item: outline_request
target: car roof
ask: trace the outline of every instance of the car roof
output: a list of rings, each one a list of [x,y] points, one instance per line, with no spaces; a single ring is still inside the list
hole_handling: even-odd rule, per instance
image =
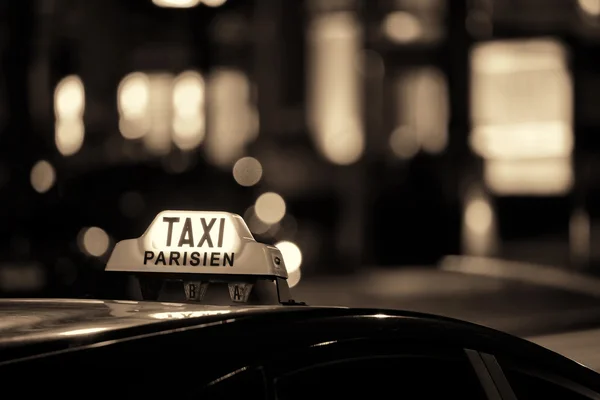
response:
[[[62,337],[77,339],[98,333],[136,327],[146,327],[170,320],[194,320],[198,322],[207,321],[219,316],[235,317],[272,311],[280,311],[284,307],[279,305],[257,306],[217,306],[200,304],[118,300],[56,299],[0,299],[0,347],[27,342],[38,342]]]
[[[244,306],[214,306],[190,303],[177,303],[105,300],[53,299],[1,299],[0,304],[0,366],[33,358],[132,339],[145,338],[172,332],[182,332],[192,328],[200,341],[205,328],[231,325],[231,332],[244,332],[244,337],[252,333],[240,328],[240,324],[254,326],[263,333],[266,326],[273,331],[273,337],[287,337],[289,343],[292,332],[303,332],[297,339],[305,341],[309,331],[319,336],[337,335],[342,341],[347,336],[367,337],[386,332],[399,340],[403,338],[418,337],[424,340],[428,338],[461,347],[475,346],[492,351],[501,348],[516,354],[524,353],[541,358],[546,362],[574,367],[574,363],[566,358],[532,343],[505,333],[467,322],[439,316],[409,311],[339,307],[321,307],[294,305]],[[206,337],[211,337],[211,329],[206,329]],[[287,333],[279,336],[278,331]]]

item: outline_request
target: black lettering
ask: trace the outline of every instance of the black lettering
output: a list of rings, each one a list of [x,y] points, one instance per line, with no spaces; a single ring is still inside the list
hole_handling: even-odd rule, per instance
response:
[[[234,261],[234,257],[235,253],[224,253],[223,266],[227,266],[229,263],[229,266],[233,267]]]
[[[207,253],[203,253],[203,261],[202,265],[205,266],[207,265]]]
[[[146,265],[148,261],[152,260],[154,257],[154,252],[150,251],[145,251],[144,258],[144,265]]]
[[[210,266],[219,266],[219,261],[220,254],[218,253],[211,253],[210,262]]]
[[[200,263],[200,253],[196,252],[192,252],[190,256],[191,259],[190,264],[192,266],[198,266]]]
[[[163,263],[161,264],[166,265],[165,257],[164,252],[160,251],[158,255],[155,262],[155,265],[158,265],[158,263]]]
[[[193,234],[192,227],[191,218],[186,218],[184,224],[178,245],[178,247],[182,247],[184,244],[188,245],[191,247],[195,246],[194,245]]]
[[[196,296],[196,285],[194,284],[189,284],[189,297],[191,298],[195,298]]]
[[[180,252],[170,252],[169,259],[169,265],[173,265],[173,262],[175,265],[179,265]]]
[[[208,224],[207,225],[206,220],[205,218],[201,218],[201,222],[202,226],[204,232],[197,246],[198,247],[202,247],[202,246],[206,241],[208,243],[208,247],[212,248],[213,244],[212,239],[210,235],[210,232],[214,225],[216,221],[216,218],[212,218]]]
[[[223,243],[224,231],[225,220],[224,218],[220,218],[220,222],[218,240],[218,246],[219,248],[222,247]]]
[[[183,253],[183,258],[182,265],[186,266],[187,264],[187,259],[188,253],[186,252]]]
[[[180,221],[180,217],[163,217],[163,221],[168,223],[168,230],[166,246],[170,246],[171,245],[173,226],[173,224]]]
[[[239,289],[239,286],[236,285],[234,288],[234,300],[242,300],[242,295]]]

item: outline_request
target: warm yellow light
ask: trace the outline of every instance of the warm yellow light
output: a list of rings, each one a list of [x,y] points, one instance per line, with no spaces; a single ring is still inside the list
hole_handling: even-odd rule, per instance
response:
[[[62,155],[67,156],[73,155],[79,151],[83,145],[85,133],[85,129],[83,121],[81,119],[65,120],[60,119],[56,122],[55,129],[55,143],[58,150]]]
[[[343,128],[340,126],[341,130],[337,131],[332,131],[323,135],[322,148],[328,159],[332,162],[339,165],[349,165],[358,161],[364,152],[364,137],[358,129],[350,126]]]
[[[210,7],[218,7],[226,3],[227,0],[202,0],[204,4]]]
[[[473,255],[488,256],[498,250],[497,224],[494,210],[488,195],[477,185],[473,185],[467,191],[465,201],[465,207],[463,217],[462,239],[463,253]]]
[[[299,247],[295,243],[288,241],[282,241],[275,245],[280,251],[283,257],[286,267],[288,274],[290,274],[300,269],[302,261],[302,253]]]
[[[484,198],[477,198],[469,202],[466,209],[465,220],[467,226],[473,233],[483,234],[489,231],[493,222],[493,212],[489,203]]]
[[[149,119],[148,130],[143,136],[144,144],[146,148],[152,155],[159,156],[167,155],[171,151],[173,140],[172,129],[174,124],[173,117],[172,99],[174,76],[169,73],[158,72],[149,75],[150,85],[150,94],[147,115],[145,116]]]
[[[570,125],[561,121],[551,121],[543,122],[537,122],[483,126],[475,128],[470,139],[470,146],[476,153],[487,159],[511,159],[552,158],[569,156],[572,152],[574,145],[574,140]]]
[[[256,138],[258,131],[258,114],[251,98],[252,86],[247,74],[240,70],[225,68],[218,68],[207,78],[207,95],[208,129],[205,148],[209,161],[219,167],[229,169],[244,153],[246,145]]]
[[[360,24],[355,14],[348,12],[339,12],[315,18],[309,29],[309,56],[308,111],[309,125],[319,150],[328,161],[340,165],[349,165],[358,161],[363,154],[365,146],[364,129],[361,111],[362,96],[362,78],[360,74],[361,44],[362,33]]]
[[[256,201],[254,209],[258,218],[265,223],[270,224],[275,224],[282,220],[285,215],[286,209],[286,204],[283,198],[278,193],[269,192],[261,195]]]
[[[144,117],[137,119],[128,119],[121,117],[119,120],[119,130],[124,138],[132,140],[142,138],[149,131],[150,127],[151,121],[149,117]]]
[[[600,0],[578,0],[578,4],[581,9],[582,10],[586,13],[592,16],[599,16],[600,14]]]
[[[79,77],[74,75],[66,77],[59,82],[55,90],[54,101],[55,114],[57,119],[74,119],[81,118],[83,114],[85,106],[85,96],[83,83]]]
[[[300,282],[302,274],[301,269],[297,269],[288,274],[288,278],[287,281],[289,287],[292,288],[294,287]]]
[[[200,4],[201,0],[152,0],[154,4],[160,7],[167,8],[189,8],[194,7]]]
[[[495,195],[520,195],[539,196],[564,195],[570,191],[574,182],[571,157],[552,159],[510,160],[494,160],[486,161],[484,165],[484,178],[487,186]]]
[[[188,71],[177,77],[174,83],[172,96],[174,111],[176,115],[183,118],[196,116],[199,114],[205,114],[203,109],[205,94],[204,81],[201,75],[195,72]]]
[[[110,240],[107,233],[103,229],[96,227],[91,227],[86,230],[83,235],[83,246],[86,252],[95,257],[100,257],[106,253],[108,249]]]
[[[149,102],[150,92],[150,84],[148,76],[143,73],[138,72],[127,75],[121,82],[118,89],[118,106],[121,116],[127,119],[136,119],[144,117],[146,115]]]
[[[245,157],[238,160],[235,164],[233,168],[233,176],[237,183],[243,186],[248,187],[256,185],[260,180],[262,176],[263,170],[261,163],[255,158],[251,157]]]
[[[32,187],[39,193],[44,193],[51,189],[54,185],[56,176],[55,171],[52,165],[48,161],[42,160],[36,163],[33,167],[31,171],[30,178]]]
[[[383,30],[387,37],[392,40],[399,43],[408,43],[417,40],[422,34],[423,29],[422,28],[421,23],[418,18],[408,12],[396,11],[387,15],[383,23]]]
[[[509,40],[484,43],[475,47],[471,55],[472,74],[471,79],[471,114],[473,129],[470,140],[470,144],[474,152],[486,159],[503,160],[556,158],[567,157],[572,153],[574,142],[572,127],[573,121],[573,87],[567,60],[567,51],[564,45],[557,40]]]
[[[407,126],[402,126],[395,129],[390,136],[389,140],[389,144],[392,151],[399,159],[409,159],[413,157],[418,153],[420,146],[416,131]]]
[[[396,128],[390,137],[390,146],[393,152],[399,159],[410,159],[422,150],[431,154],[438,154],[445,150],[448,140],[449,105],[447,84],[445,76],[439,69],[431,67],[420,67],[407,72],[398,77],[395,82],[396,102]]]
[[[183,150],[191,150],[199,146],[203,141],[205,137],[205,127],[203,114],[186,118],[176,117],[174,118],[172,127],[173,131],[173,140],[177,147]]]

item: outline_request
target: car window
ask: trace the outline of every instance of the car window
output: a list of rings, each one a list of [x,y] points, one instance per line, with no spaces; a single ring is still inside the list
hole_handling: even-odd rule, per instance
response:
[[[222,377],[210,383],[198,392],[193,394],[189,399],[205,399],[209,400],[232,399],[257,400],[262,400],[266,398],[266,393],[265,380],[261,369],[250,369],[235,371]]]
[[[554,398],[566,400],[579,400],[600,399],[600,395],[594,392],[573,383],[566,382],[552,382],[550,378],[547,379],[524,372],[510,369],[504,369],[504,372],[515,393],[520,400]]]
[[[471,366],[466,360],[450,359],[441,359],[426,357],[379,357],[347,360],[312,366],[275,379],[275,385],[278,400],[288,400],[316,398],[335,395],[335,398],[354,398],[361,393],[369,394],[369,398],[389,398],[394,394],[403,399],[442,398],[485,399],[485,394]]]

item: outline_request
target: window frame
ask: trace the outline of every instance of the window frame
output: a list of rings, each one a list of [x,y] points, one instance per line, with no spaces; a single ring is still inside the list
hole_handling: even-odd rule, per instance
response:
[[[550,385],[558,386],[564,389],[575,393],[591,400],[600,400],[600,393],[582,384],[552,372],[530,365],[524,364],[520,364],[516,362],[504,361],[503,365],[506,370],[539,379]]]
[[[277,380],[286,377],[315,368],[347,362],[391,358],[395,359],[408,358],[420,358],[429,359],[432,363],[436,360],[450,360],[458,362],[464,361],[471,366],[472,379],[480,383],[483,397],[492,400],[516,400],[509,386],[508,395],[505,387],[498,389],[497,384],[492,377],[490,368],[474,363],[468,352],[472,352],[479,355],[478,351],[465,349],[459,346],[443,345],[433,345],[426,346],[413,344],[400,346],[396,343],[365,343],[366,346],[356,344],[361,340],[354,340],[349,343],[343,343],[333,342],[314,345],[304,351],[300,356],[300,360],[296,359],[294,354],[286,353],[263,364],[268,387],[268,392],[273,400],[277,398]],[[371,352],[373,345],[389,346],[385,354],[378,352]],[[499,373],[504,377],[500,366],[496,362],[494,368],[499,369]],[[345,345],[335,351],[323,351],[331,350],[341,344]],[[470,376],[465,376],[465,381],[468,382]],[[366,348],[371,351],[365,352]]]

